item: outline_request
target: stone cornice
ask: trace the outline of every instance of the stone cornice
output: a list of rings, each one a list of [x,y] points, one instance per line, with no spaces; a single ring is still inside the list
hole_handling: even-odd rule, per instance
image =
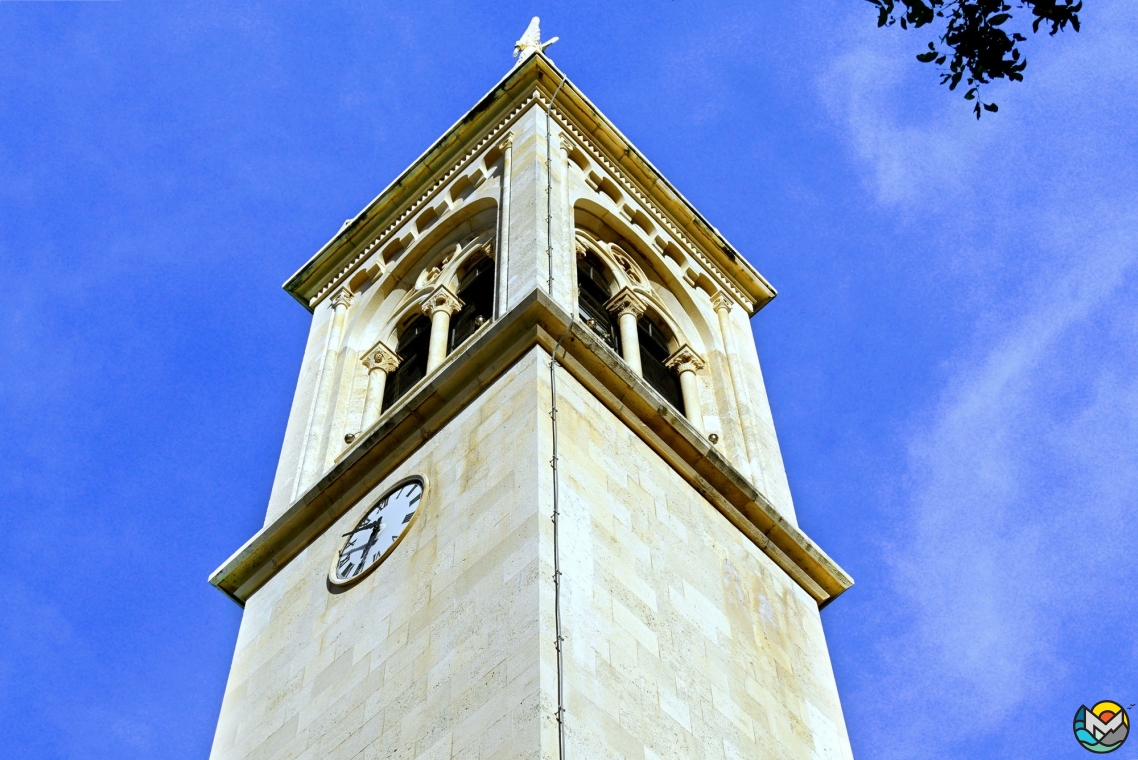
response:
[[[628,147],[674,194],[685,210],[690,211],[701,223],[698,229],[709,234],[713,244],[726,253],[733,268],[741,270],[748,285],[743,285],[738,277],[729,276],[723,266],[718,264],[687,236],[668,215],[662,212],[643,189],[634,182],[594,144],[558,109],[554,107],[553,112],[559,125],[576,139],[593,159],[604,165],[610,174],[616,178],[620,186],[637,200],[681,245],[688,254],[699,261],[712,276],[720,287],[727,291],[752,315],[777,295],[775,289],[739,254],[727,242],[717,230],[709,225],[699,212],[678,193],[629,142]]]
[[[381,245],[473,159],[502,140],[502,132],[533,103],[544,105],[563,75],[544,54],[536,54],[510,72],[480,102],[441,137],[399,177],[341,229],[312,259],[285,283],[285,289],[310,310]],[[754,313],[777,294],[774,289],[568,79],[552,111],[559,125],[621,184],[713,278],[722,290],[729,292],[748,313]]]
[[[412,180],[433,168],[432,156],[457,141],[456,130],[486,107],[486,101],[499,92],[497,87],[401,175],[348,223],[284,284],[284,289],[310,310],[337,285],[345,280],[371,253],[382,247],[403,224],[426,204],[458,173],[464,169],[501,135],[501,141],[495,146],[505,151],[514,141],[514,132],[501,133],[536,99],[533,93],[526,97],[421,193],[410,201],[405,197]],[[359,242],[373,235],[374,239],[358,250]]]
[[[559,363],[823,607],[852,585],[850,577],[794,525],[784,518],[755,486],[739,473],[707,440],[628,367],[582,323],[573,321],[541,291],[535,291],[507,314],[449,356],[443,364],[358,437],[351,449],[286,511],[249,540],[211,576],[210,582],[241,604],[407,458],[447,424],[485,389],[536,345],[551,352],[560,341]]]

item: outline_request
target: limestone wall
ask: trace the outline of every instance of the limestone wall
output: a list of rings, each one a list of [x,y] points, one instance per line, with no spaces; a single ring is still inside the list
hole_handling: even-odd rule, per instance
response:
[[[265,518],[265,526],[286,510],[294,500],[305,437],[308,433],[308,422],[311,416],[316,386],[327,346],[328,334],[331,324],[331,313],[329,309],[318,309],[313,316],[295,390]]]
[[[538,375],[549,370],[532,355],[515,366],[378,487],[418,472],[428,477],[429,490],[411,531],[386,561],[354,587],[332,594],[325,579],[342,536],[360,519],[360,508],[350,511],[252,597],[246,606],[211,758],[215,760],[270,758],[513,758],[538,756],[538,545],[537,478],[544,465],[538,454]]]
[[[570,758],[701,758],[838,759],[852,757],[817,605],[806,593],[567,373],[559,373],[560,461],[562,465],[562,566],[566,587],[564,601]],[[543,561],[551,563],[551,537],[543,538]]]
[[[378,492],[407,475],[424,474],[429,482],[423,508],[405,539],[385,562],[353,588],[333,592],[326,573],[343,536],[367,508],[353,508],[257,592],[246,606],[212,758],[555,758],[557,745],[552,523],[552,454],[548,354],[535,347],[377,487]],[[563,598],[569,749],[572,758],[803,758],[849,759],[850,751],[819,615],[814,601],[571,376],[559,369]]]

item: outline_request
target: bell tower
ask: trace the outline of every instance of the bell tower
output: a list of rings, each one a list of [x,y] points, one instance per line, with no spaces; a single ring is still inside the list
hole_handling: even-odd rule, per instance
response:
[[[284,286],[314,316],[264,525],[209,580],[245,609],[211,755],[214,760],[327,758],[778,759],[852,758],[819,612],[853,582],[797,525],[749,321],[776,292],[547,57],[535,19],[517,47],[518,63],[487,95],[314,255]]]

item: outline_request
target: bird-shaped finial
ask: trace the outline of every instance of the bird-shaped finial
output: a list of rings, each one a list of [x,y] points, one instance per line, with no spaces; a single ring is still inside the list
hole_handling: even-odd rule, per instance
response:
[[[540,18],[534,16],[522,37],[516,42],[513,56],[519,59],[519,64],[534,53],[542,52],[560,38],[555,37],[543,43],[540,34]]]

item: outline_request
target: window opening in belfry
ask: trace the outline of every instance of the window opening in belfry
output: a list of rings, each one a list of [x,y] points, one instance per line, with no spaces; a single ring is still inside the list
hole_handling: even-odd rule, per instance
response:
[[[649,319],[641,317],[637,323],[643,378],[683,415],[685,412],[679,378],[664,365],[670,353],[667,339],[658,326]]]
[[[578,296],[579,318],[610,346],[619,353],[619,331],[611,313],[603,306],[610,297],[609,289],[601,266],[592,255],[578,258]]]
[[[494,292],[494,260],[483,256],[460,277],[457,293],[458,299],[464,303],[463,309],[451,318],[448,352],[460,345],[483,325],[490,320],[493,312]]]
[[[388,377],[385,384],[382,408],[387,409],[400,398],[426,374],[431,327],[431,321],[424,316],[418,316],[404,328],[400,334],[396,352],[402,360],[398,367]]]

